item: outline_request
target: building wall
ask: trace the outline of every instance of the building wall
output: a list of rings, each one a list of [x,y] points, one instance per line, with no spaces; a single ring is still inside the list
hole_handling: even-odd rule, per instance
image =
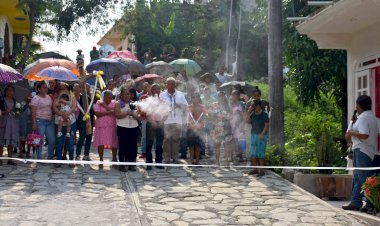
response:
[[[359,31],[354,35],[352,37],[352,43],[350,47],[347,51],[347,55],[348,83],[347,82],[348,92],[347,96],[348,98],[348,114],[349,118],[350,118],[355,107],[355,74],[357,65],[360,63],[361,59],[377,54],[380,54],[380,30],[379,26],[375,24]],[[374,96],[371,96],[372,99],[375,100]],[[373,103],[376,104],[380,104],[380,103]]]
[[[0,16],[0,39],[1,37],[4,41],[5,30],[6,24],[8,24],[9,32],[9,37],[10,49],[12,55],[13,45],[13,30],[11,24],[9,22],[8,18],[4,16]],[[3,57],[4,55],[4,51],[2,50],[1,49],[0,57]]]

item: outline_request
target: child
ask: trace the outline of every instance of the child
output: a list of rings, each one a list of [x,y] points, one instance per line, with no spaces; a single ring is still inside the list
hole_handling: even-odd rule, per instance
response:
[[[65,113],[70,111],[71,108],[70,103],[70,98],[68,94],[65,93],[60,95],[58,105],[59,103],[59,108],[61,113]],[[64,122],[67,125],[71,125],[72,118],[71,120],[71,114],[68,119],[63,118],[62,116],[58,116],[58,130],[57,137],[61,137],[63,135],[61,131],[62,131],[62,127]],[[70,137],[70,134],[71,126],[67,126],[67,130],[66,137]]]
[[[25,101],[25,104],[22,109],[20,113],[19,119],[20,121],[20,157],[22,158],[24,153],[26,153],[26,158],[30,158],[30,146],[27,146],[27,151],[25,151],[26,139],[27,135],[32,132],[32,123],[31,110],[30,105],[29,105],[32,98],[32,93],[26,97],[24,101]],[[35,152],[35,147],[33,147],[33,156]]]
[[[250,152],[251,162],[252,166],[257,166],[257,160],[260,166],[264,166],[265,158],[266,143],[268,138],[269,118],[268,114],[262,109],[262,100],[255,100],[253,104],[250,108],[248,113],[250,114],[250,123],[252,124],[251,135],[251,143]],[[258,170],[256,168],[249,172],[250,175],[256,174],[260,177],[265,175],[264,170],[262,168]]]

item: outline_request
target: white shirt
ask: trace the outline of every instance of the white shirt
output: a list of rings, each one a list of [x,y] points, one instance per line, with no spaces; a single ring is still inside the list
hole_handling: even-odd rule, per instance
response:
[[[365,153],[367,155],[373,160],[374,156],[378,153],[377,148],[377,142],[378,132],[379,130],[376,117],[374,116],[372,112],[368,110],[363,112],[358,116],[356,121],[352,126],[352,130],[361,134],[366,134],[370,136],[366,139],[362,140],[358,138],[355,136],[352,137],[352,144],[353,142],[352,149],[354,149],[359,148],[361,152]]]
[[[183,93],[177,90],[172,95],[167,92],[167,90],[164,90],[166,91],[160,93],[160,99],[164,101],[167,105],[169,105],[171,109],[173,109],[169,114],[167,119],[165,120],[164,124],[182,124],[183,122],[183,112],[186,107],[188,103]],[[175,107],[175,105],[179,105],[182,107]]]
[[[222,74],[217,73],[215,74],[217,78],[219,81],[219,82],[223,83],[228,82],[228,78],[229,79],[227,75],[225,73],[221,75]]]
[[[127,116],[121,119],[118,119],[116,120],[117,124],[117,126],[127,128],[134,128],[138,127],[138,123],[136,119],[132,116]],[[129,104],[125,104],[125,107],[120,109],[122,113],[123,112],[130,112],[131,110]]]

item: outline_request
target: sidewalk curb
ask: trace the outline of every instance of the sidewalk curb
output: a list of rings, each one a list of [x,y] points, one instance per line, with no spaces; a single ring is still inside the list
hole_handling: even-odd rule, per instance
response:
[[[312,198],[315,201],[329,208],[331,208],[351,219],[353,219],[361,222],[361,225],[380,225],[380,219],[375,217],[373,217],[367,214],[369,218],[362,216],[362,214],[357,214],[351,213],[355,211],[344,211],[343,209],[337,208],[322,200],[298,186],[292,183],[279,175],[272,171],[266,171],[277,177],[282,179],[283,181],[297,190]]]

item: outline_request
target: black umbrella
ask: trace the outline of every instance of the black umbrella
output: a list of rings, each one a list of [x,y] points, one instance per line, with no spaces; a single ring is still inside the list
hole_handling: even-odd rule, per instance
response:
[[[59,59],[64,59],[72,61],[67,55],[61,52],[57,51],[47,51],[49,52],[44,52],[39,55],[39,58],[42,59],[52,58]]]
[[[6,86],[10,85],[14,87],[15,89],[15,97],[16,101],[21,102],[31,93],[31,88],[27,79],[23,79],[14,83],[4,84],[0,86],[1,92],[1,96],[4,96],[4,90]]]
[[[137,75],[141,76],[149,72],[147,68],[145,68],[145,65],[144,65],[140,62],[138,60],[134,60],[125,58],[115,58],[119,61],[124,64],[127,68],[127,72],[128,72],[133,75]]]
[[[254,87],[246,82],[236,81],[231,81],[229,82],[223,83],[220,87],[220,89],[224,90],[229,89],[233,90],[232,89],[239,86],[243,89],[246,95],[251,95],[253,90],[254,90]]]

